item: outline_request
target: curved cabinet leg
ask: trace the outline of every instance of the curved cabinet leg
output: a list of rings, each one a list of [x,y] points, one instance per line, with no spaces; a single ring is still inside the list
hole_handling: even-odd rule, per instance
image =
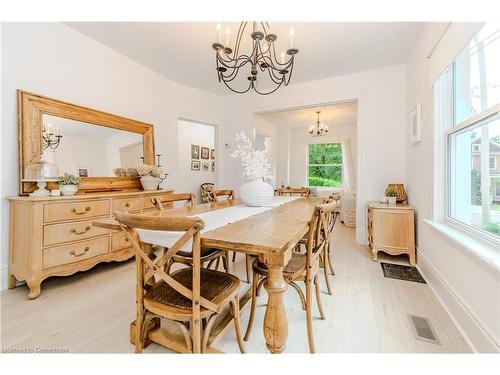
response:
[[[8,276],[8,289],[14,289],[16,287],[16,283],[17,281],[14,275],[10,274]]]
[[[373,261],[377,261],[377,251],[374,247],[371,251],[372,255],[372,259]]]
[[[415,252],[415,251],[408,253],[409,257],[409,262],[411,266],[415,266],[416,265]]]
[[[31,281],[27,281],[27,286],[28,284],[29,290],[28,296],[30,299],[34,299],[38,298],[41,293],[41,282],[37,280],[33,280]]]
[[[282,353],[286,347],[288,332],[288,323],[285,309],[283,301],[283,296],[288,286],[283,277],[283,265],[270,264],[266,262],[269,269],[269,276],[265,282],[264,287],[268,294],[268,301],[264,321],[264,335],[267,347],[271,353]]]

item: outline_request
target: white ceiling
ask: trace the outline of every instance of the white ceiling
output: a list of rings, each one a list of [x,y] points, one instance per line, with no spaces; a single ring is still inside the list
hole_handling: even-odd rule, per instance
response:
[[[264,113],[258,115],[271,125],[279,127],[302,128],[309,129],[311,125],[315,124],[317,120],[317,116],[316,111],[321,111],[320,116],[320,123],[327,125],[330,129],[335,126],[348,125],[356,126],[357,120],[357,102],[351,101],[328,105],[284,111]]]
[[[418,23],[390,22],[345,23],[333,22],[323,22],[307,23],[303,22],[285,23],[270,23],[271,32],[278,34],[277,47],[279,51],[289,48],[288,33],[291,26],[295,30],[294,47],[298,48],[292,82],[304,82],[405,63],[413,42],[422,24]],[[220,94],[227,94],[231,92],[218,82],[215,67],[215,52],[211,46],[216,40],[216,22],[77,22],[66,24],[71,27],[163,75],[169,79],[179,83]],[[229,26],[231,30],[232,44],[239,23],[222,23],[224,43],[224,30]]]

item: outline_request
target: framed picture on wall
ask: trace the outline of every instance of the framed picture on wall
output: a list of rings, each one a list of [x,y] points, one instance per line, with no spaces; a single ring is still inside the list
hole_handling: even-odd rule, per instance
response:
[[[410,117],[410,143],[412,144],[416,144],[421,142],[421,104],[419,103],[418,102],[412,111]]]
[[[215,160],[215,149],[211,149],[210,152],[210,159]]]
[[[200,146],[198,145],[191,145],[191,158],[194,159],[200,159]]]
[[[78,172],[78,176],[81,177],[88,177],[88,169],[83,167],[79,167],[77,168]]]
[[[198,171],[200,170],[200,161],[198,160],[192,160],[191,163],[191,170]]]
[[[210,157],[210,149],[206,147],[201,147],[201,159],[209,159]]]
[[[209,171],[209,163],[207,162],[203,162],[202,165],[202,171]]]
[[[211,164],[211,171],[214,172],[215,172],[215,161],[212,161]]]

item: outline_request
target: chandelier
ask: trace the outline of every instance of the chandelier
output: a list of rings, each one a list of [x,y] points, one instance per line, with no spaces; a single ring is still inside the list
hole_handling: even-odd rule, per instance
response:
[[[43,124],[42,127],[42,140],[43,150],[44,150],[50,147],[54,151],[59,145],[62,137],[63,136],[59,134],[59,129],[57,129],[57,133],[54,133],[51,128],[46,128]]]
[[[328,126],[326,126],[322,124],[320,124],[319,116],[321,112],[322,111],[317,111],[317,120],[316,124],[311,126],[309,132],[312,137],[316,137],[323,136],[327,135],[328,131]]]
[[[282,51],[278,60],[275,43],[278,38],[276,34],[271,33],[268,22],[252,22],[251,35],[245,34],[249,22],[242,22],[239,27],[234,45],[234,49],[229,47],[229,40],[230,30],[226,28],[226,40],[225,45],[221,43],[221,28],[219,23],[217,27],[217,42],[212,45],[216,53],[216,66],[219,82],[223,82],[230,90],[236,93],[245,93],[252,89],[260,95],[267,95],[274,92],[283,85],[288,86],[293,70],[294,58],[299,49],[293,48],[293,29],[290,29],[290,45],[286,52]],[[245,66],[246,79],[248,84],[243,84],[241,88],[236,88],[235,79]],[[250,52],[243,52],[244,36],[248,36],[252,46]],[[269,84],[269,90],[261,86],[258,82],[265,82],[266,88]]]

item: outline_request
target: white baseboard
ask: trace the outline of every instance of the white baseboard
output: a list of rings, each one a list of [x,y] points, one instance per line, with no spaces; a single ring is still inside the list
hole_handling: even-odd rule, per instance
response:
[[[475,316],[468,304],[462,299],[423,255],[419,251],[418,256],[418,262],[417,267],[440,302],[473,350],[478,353],[500,353],[500,344],[488,330],[477,316]]]
[[[7,284],[8,276],[8,267],[3,267],[1,268],[0,269],[0,290],[4,290],[8,288],[8,282]]]

